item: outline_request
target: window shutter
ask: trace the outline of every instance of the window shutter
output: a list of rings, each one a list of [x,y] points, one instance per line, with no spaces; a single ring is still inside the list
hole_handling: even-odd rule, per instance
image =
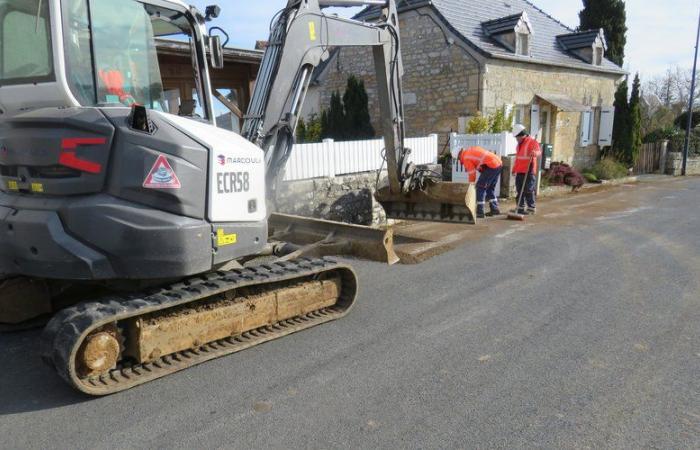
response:
[[[582,112],[581,127],[580,146],[583,147],[590,145],[591,131],[591,123],[592,115],[591,111]]]
[[[598,145],[602,147],[612,145],[612,137],[614,117],[614,107],[601,107],[600,125]]]

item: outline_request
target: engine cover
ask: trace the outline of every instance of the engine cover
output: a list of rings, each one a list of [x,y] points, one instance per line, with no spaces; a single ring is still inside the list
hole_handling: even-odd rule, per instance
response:
[[[130,129],[128,108],[48,108],[0,122],[0,273],[69,280],[157,279],[183,277],[208,271],[236,258],[258,253],[267,242],[263,152],[235,134],[209,125],[159,112],[149,112],[153,125],[151,133]]]

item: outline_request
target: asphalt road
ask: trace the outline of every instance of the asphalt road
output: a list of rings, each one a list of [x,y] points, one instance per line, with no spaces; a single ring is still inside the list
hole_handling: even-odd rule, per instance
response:
[[[0,336],[0,447],[5,448],[456,448],[700,448],[700,178],[621,187],[609,192],[576,195],[576,206],[566,216],[559,212],[569,197],[544,203],[537,218],[523,223],[499,224],[497,236],[471,243],[419,265],[389,267],[374,263],[354,262],[363,287],[356,307],[346,318],[235,354],[110,397],[93,399],[74,393],[41,364],[36,353],[37,331]]]

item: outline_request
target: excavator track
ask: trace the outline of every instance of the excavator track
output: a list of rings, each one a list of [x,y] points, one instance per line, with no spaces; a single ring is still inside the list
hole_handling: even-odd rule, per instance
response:
[[[127,297],[109,297],[79,304],[61,311],[47,325],[41,339],[42,358],[69,384],[86,394],[98,396],[116,393],[221,356],[227,355],[346,315],[354,303],[357,293],[357,281],[355,273],[349,266],[324,258],[277,262],[249,268],[208,273],[140,295],[131,295]],[[317,285],[337,289],[337,300],[331,305],[298,314],[283,320],[267,323],[242,332],[205,342],[194,341],[196,345],[163,355],[151,353],[140,361],[126,355],[128,346],[135,347],[133,333],[141,333],[143,338],[149,320],[157,324],[159,320],[165,320],[163,324],[151,326],[150,331],[154,333],[185,322],[166,322],[170,320],[193,320],[197,324],[197,306],[205,314],[219,314],[219,321],[228,309],[218,309],[215,302],[235,292],[264,292],[258,298],[274,296],[285,290],[304,293],[305,283],[313,288]],[[97,362],[97,366],[111,354],[118,355],[117,364],[101,373],[84,373],[83,365]],[[240,302],[221,300],[230,302],[226,308],[241,306]],[[97,348],[98,352],[86,357],[93,348]],[[183,336],[175,336],[175,341],[181,341]],[[245,304],[255,311],[255,305]]]

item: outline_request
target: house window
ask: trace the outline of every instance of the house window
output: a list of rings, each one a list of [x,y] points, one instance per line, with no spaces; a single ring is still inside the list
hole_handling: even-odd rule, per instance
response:
[[[523,105],[516,105],[514,108],[514,115],[513,113],[514,120],[514,124],[523,124],[525,119],[525,108],[527,108]]]
[[[594,47],[594,54],[593,63],[598,66],[602,65],[603,57],[603,51],[604,51],[603,47],[597,46],[599,47]]]
[[[525,33],[516,33],[516,54],[524,56],[530,56],[530,48],[529,43],[530,35]]]

